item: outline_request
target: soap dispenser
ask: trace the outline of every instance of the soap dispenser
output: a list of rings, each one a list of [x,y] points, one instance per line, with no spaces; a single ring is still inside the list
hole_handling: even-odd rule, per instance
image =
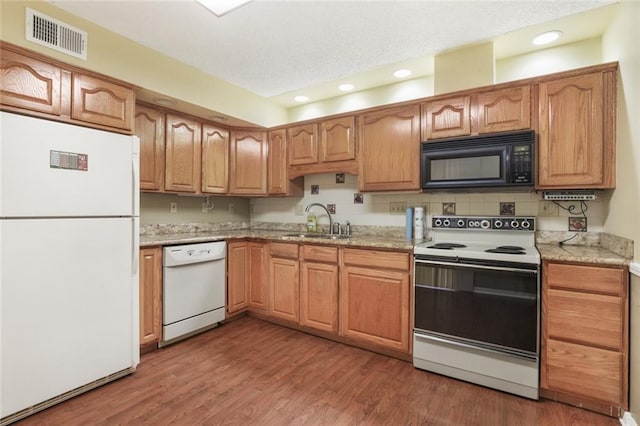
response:
[[[307,217],[307,232],[313,233],[317,232],[317,219],[316,215],[312,212],[310,212]]]

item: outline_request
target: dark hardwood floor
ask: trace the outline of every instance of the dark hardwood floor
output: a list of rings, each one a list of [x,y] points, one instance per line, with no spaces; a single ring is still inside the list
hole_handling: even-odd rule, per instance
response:
[[[326,340],[249,317],[245,317],[185,341],[145,355],[136,373],[34,415],[17,424],[24,425],[219,425],[417,425],[618,425],[619,421],[595,413],[546,400],[534,401],[418,370],[409,363]]]

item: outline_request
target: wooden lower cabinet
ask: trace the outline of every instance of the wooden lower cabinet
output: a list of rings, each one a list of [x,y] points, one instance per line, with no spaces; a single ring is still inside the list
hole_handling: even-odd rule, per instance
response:
[[[226,310],[229,315],[246,309],[249,304],[249,290],[247,268],[248,258],[248,246],[246,241],[237,241],[228,243],[227,250],[227,303]]]
[[[290,321],[297,323],[299,319],[299,273],[298,244],[274,243],[270,243],[269,278],[269,315],[273,317]]]
[[[140,248],[139,287],[139,301],[140,311],[139,315],[140,329],[140,345],[147,345],[159,342],[162,336],[162,247]]]
[[[255,310],[267,312],[268,308],[268,280],[266,256],[266,244],[261,242],[248,242],[248,271],[247,275],[249,279],[249,289],[248,306],[250,310]]]
[[[340,292],[340,336],[403,352],[409,352],[410,330],[409,318],[410,302],[410,265],[408,253],[396,253],[371,250],[344,249],[342,258]]]
[[[628,408],[628,271],[622,267],[608,267],[597,265],[575,264],[544,261],[543,266],[541,385],[541,396],[586,408],[616,417]]]
[[[300,324],[309,327],[332,333],[338,333],[338,301],[339,281],[338,248],[308,245],[304,245],[301,250],[301,265],[300,270],[301,274],[300,291]]]

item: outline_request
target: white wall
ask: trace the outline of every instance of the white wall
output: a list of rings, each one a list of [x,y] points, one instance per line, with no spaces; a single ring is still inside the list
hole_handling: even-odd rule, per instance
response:
[[[249,200],[245,198],[233,197],[210,196],[209,201],[213,204],[213,208],[206,212],[202,212],[202,204],[206,197],[180,196],[173,194],[142,193],[140,201],[140,217],[141,225],[158,224],[179,224],[212,223],[249,222]],[[170,213],[170,202],[177,202],[177,213]]]

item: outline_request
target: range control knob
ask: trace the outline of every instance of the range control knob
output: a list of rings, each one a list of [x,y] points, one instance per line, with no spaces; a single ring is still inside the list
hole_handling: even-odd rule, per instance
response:
[[[490,227],[490,221],[485,219],[480,222],[480,227],[484,229],[489,229]]]
[[[519,225],[517,221],[516,220],[512,220],[514,221],[511,221],[511,227],[514,228],[518,228],[518,224]]]
[[[434,223],[436,227],[440,227],[442,224],[442,220],[440,219],[435,219]]]
[[[449,219],[445,219],[443,222],[443,224],[445,227],[449,227],[451,223]]]
[[[464,227],[465,223],[466,222],[462,219],[458,219],[457,224],[458,227]]]
[[[474,227],[478,227],[480,226],[480,222],[477,220],[473,222]]]
[[[531,225],[529,221],[525,219],[521,223],[521,227],[525,229],[529,229]]]
[[[494,221],[494,227],[498,229],[502,228],[503,224],[502,220],[498,219]]]

